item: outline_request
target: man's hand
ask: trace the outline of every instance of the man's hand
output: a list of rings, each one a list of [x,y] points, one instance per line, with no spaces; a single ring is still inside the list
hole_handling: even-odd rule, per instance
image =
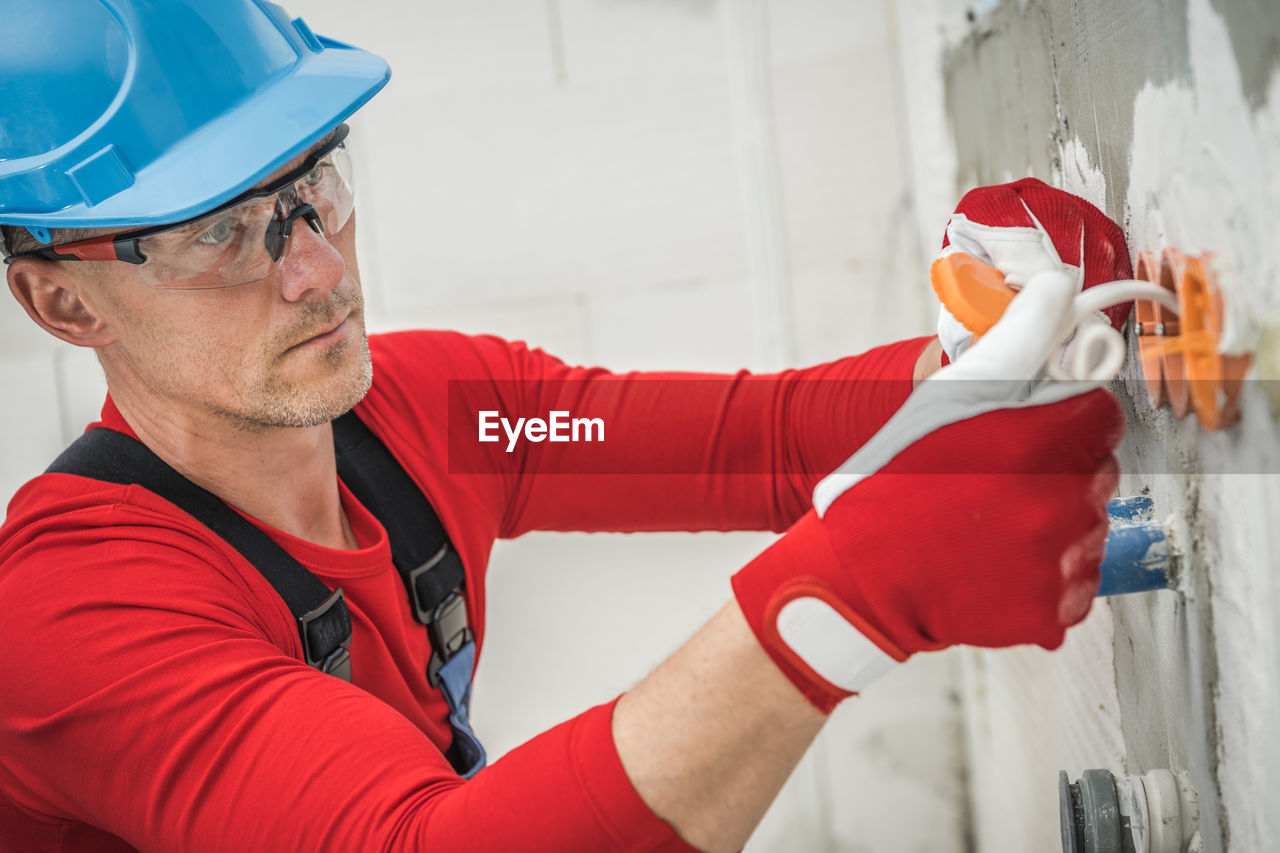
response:
[[[1087,201],[1029,177],[1013,183],[974,189],[963,197],[947,226],[939,258],[960,251],[1000,269],[1010,287],[1021,288],[1038,272],[1059,269],[1073,279],[1077,292],[1101,283],[1133,278],[1127,245],[1120,227]],[[944,307],[940,308],[937,328],[940,341],[949,360],[955,361],[972,342],[972,334]],[[1119,331],[1128,315],[1129,307],[1127,303],[1109,308],[1097,322],[1109,322]]]
[[[1040,377],[1055,345],[1054,335],[1078,288],[1070,274],[1049,270],[1032,274],[999,322],[954,364],[932,375],[873,439],[814,490],[815,507],[772,547],[734,577],[735,593],[753,631],[778,666],[820,708],[827,709],[909,654],[961,643],[993,647],[1032,643],[1056,649],[1069,626],[1085,618],[1094,597],[1107,529],[1106,502],[1118,483],[1118,467],[1112,453],[1123,433],[1123,417],[1115,400],[1095,383],[1044,382]]]

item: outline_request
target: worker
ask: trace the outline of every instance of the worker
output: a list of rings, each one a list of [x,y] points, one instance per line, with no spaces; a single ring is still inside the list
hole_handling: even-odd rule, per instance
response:
[[[345,120],[384,86],[390,72],[378,56],[317,35],[278,6],[257,0],[47,0],[3,5],[10,40],[0,64],[6,114],[0,140],[0,211],[10,291],[33,321],[61,341],[95,350],[110,389],[98,424],[11,500],[0,546],[0,849],[20,851],[209,850],[738,850],[835,706],[911,655],[956,645],[1057,647],[1088,611],[1096,588],[1123,416],[1099,384],[1038,381],[1059,343],[1052,333],[1082,285],[1129,276],[1120,230],[1085,202],[1034,181],[970,192],[948,228],[948,241],[997,265],[1022,289],[1000,322],[975,344],[952,328],[946,368],[936,338],[909,340],[812,368],[767,376],[612,375],[489,336],[418,331],[366,336]],[[768,529],[786,533],[736,574],[725,606],[636,687],[488,762],[469,722],[469,681],[484,634],[484,578],[493,541],[533,530],[701,530]],[[605,423],[607,441],[553,444],[484,434],[481,419],[565,409]],[[399,547],[432,529],[431,558],[403,566]],[[318,587],[321,604],[294,605]]]

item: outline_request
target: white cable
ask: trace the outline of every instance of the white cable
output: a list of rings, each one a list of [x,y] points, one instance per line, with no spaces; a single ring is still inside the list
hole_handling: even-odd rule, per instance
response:
[[[1139,280],[1120,280],[1097,285],[1080,293],[1073,302],[1073,326],[1079,323],[1087,315],[1110,306],[1139,299],[1155,301],[1174,313],[1179,313],[1180,309],[1175,295],[1164,287],[1150,282]]]
[[[1165,288],[1150,282],[1138,280],[1120,280],[1095,286],[1077,295],[1072,302],[1072,316],[1059,337],[1059,346],[1064,346],[1074,333],[1069,363],[1061,366],[1051,360],[1047,366],[1048,374],[1055,379],[1099,381],[1107,381],[1115,377],[1123,365],[1125,357],[1125,343],[1123,337],[1109,325],[1086,323],[1087,318],[1110,306],[1142,299],[1154,301],[1177,314],[1179,308],[1176,297]]]
[[[1126,351],[1123,337],[1107,323],[1086,323],[1075,328],[1076,337],[1071,342],[1066,364],[1061,366],[1051,360],[1047,366],[1048,373],[1053,379],[1095,381],[1104,382],[1114,378],[1123,365]]]

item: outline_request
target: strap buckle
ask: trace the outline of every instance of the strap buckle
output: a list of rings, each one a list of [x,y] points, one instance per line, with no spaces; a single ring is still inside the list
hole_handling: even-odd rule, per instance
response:
[[[407,574],[408,588],[417,620],[424,625],[430,625],[440,609],[439,605],[447,601],[447,597],[440,597],[438,592],[433,595],[432,583],[424,584],[425,590],[419,585],[419,578],[440,566],[450,553],[450,545],[446,541],[434,556]],[[439,588],[444,585],[436,580],[434,589],[445,592]],[[424,592],[428,597],[429,605],[422,600]]]
[[[351,624],[342,589],[337,587],[318,607],[297,618],[305,661],[307,665],[346,681],[351,682],[351,661],[349,651],[351,639]]]
[[[426,625],[432,649],[432,655],[427,668],[428,682],[434,687],[438,686],[440,678],[439,672],[444,665],[474,639],[473,633],[469,627],[464,599],[460,591],[455,590],[433,610],[426,621]]]

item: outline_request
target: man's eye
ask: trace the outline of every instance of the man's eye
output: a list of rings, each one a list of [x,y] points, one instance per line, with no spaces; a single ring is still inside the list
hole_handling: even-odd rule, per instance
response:
[[[329,167],[327,163],[321,163],[314,168],[303,177],[300,182],[305,186],[310,187],[315,187],[325,180]]]
[[[232,238],[238,229],[236,222],[230,218],[225,218],[205,230],[197,237],[196,242],[201,244],[212,245],[221,244]]]

